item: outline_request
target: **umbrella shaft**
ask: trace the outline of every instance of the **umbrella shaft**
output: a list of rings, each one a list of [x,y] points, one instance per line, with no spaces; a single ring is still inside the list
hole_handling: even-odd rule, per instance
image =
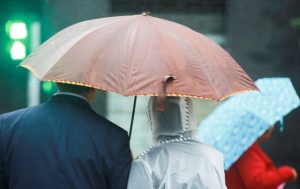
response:
[[[136,95],[134,98],[133,110],[132,111],[131,122],[129,132],[129,141],[131,138],[131,136],[133,124],[135,112],[137,97]]]

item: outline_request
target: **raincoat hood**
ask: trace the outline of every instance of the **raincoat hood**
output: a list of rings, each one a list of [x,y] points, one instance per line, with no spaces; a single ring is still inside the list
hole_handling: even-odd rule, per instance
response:
[[[196,125],[192,113],[193,112],[192,101],[190,98],[168,97],[166,98],[165,103],[166,109],[163,111],[159,111],[157,108],[157,97],[150,97],[148,105],[148,116],[149,122],[152,132],[154,142],[159,142],[163,140],[167,140],[173,138],[192,137],[196,131]]]

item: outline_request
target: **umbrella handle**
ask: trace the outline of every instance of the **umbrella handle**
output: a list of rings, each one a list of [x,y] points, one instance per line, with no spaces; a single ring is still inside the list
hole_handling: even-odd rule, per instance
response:
[[[164,111],[166,107],[165,106],[166,90],[167,84],[175,79],[172,75],[167,75],[169,76],[165,76],[163,82],[161,90],[159,92],[157,100],[157,105],[158,111]]]
[[[137,96],[135,96],[134,99],[133,108],[132,113],[130,126],[129,133],[129,140],[130,142],[132,131],[134,118],[136,106]]]

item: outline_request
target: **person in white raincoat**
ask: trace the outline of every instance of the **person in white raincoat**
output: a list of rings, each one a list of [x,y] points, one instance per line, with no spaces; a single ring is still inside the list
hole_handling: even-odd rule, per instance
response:
[[[166,111],[159,111],[157,108],[157,97],[150,97],[148,108],[149,119],[154,141],[156,144],[148,149],[133,161],[128,182],[128,189],[226,189],[223,164],[223,157],[221,153],[212,147],[202,143],[195,138],[196,128],[192,115],[192,102],[190,98],[167,97],[165,101]]]

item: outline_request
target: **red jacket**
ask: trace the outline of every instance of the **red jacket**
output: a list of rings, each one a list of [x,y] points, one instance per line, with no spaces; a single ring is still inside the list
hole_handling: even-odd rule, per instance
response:
[[[231,168],[225,173],[226,179],[226,184],[229,189],[275,189],[281,184],[294,179],[294,175],[291,167],[287,166],[283,166],[277,169],[270,158],[264,153],[257,143],[254,143],[239,159],[235,164],[233,164]]]

